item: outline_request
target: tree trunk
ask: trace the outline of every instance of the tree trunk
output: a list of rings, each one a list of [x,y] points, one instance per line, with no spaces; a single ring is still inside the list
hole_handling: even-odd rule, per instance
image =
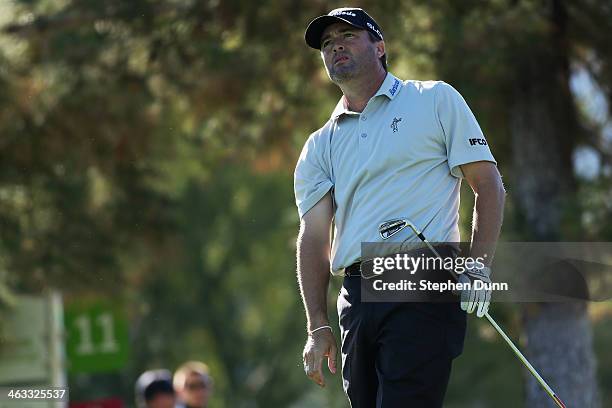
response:
[[[526,234],[537,241],[569,239],[563,234],[562,223],[568,218],[567,209],[577,193],[573,174],[571,153],[578,137],[577,117],[569,87],[569,68],[565,38],[566,16],[562,1],[550,1],[550,36],[547,41],[534,41],[528,52],[522,52],[526,57],[516,62],[516,83],[511,112],[511,127],[516,191],[512,193],[524,217]],[[596,381],[591,327],[585,303],[555,303],[551,304],[533,304],[523,307],[523,318],[527,357],[568,407],[595,408],[600,406]],[[533,408],[556,406],[532,376],[526,372],[526,407]],[[574,223],[580,222],[580,214],[571,214]]]
[[[524,334],[527,340],[527,357],[534,366],[568,407],[596,408],[600,406],[598,396],[595,372],[595,359],[592,350],[592,337],[591,324],[586,313],[586,305],[578,303],[540,304],[537,311],[525,308],[524,319]],[[549,396],[544,392],[539,384],[530,374],[525,374],[529,376],[526,383],[526,407],[556,407]]]

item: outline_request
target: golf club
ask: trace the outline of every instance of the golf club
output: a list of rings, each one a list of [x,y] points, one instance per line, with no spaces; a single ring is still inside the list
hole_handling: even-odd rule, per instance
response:
[[[491,317],[487,311],[484,315],[490,323],[502,337],[510,347],[514,353],[553,400],[559,408],[567,408],[563,402],[546,382],[538,373],[536,370],[492,317]],[[409,219],[402,218],[400,219],[395,219],[384,222],[379,225],[379,233],[382,239],[385,240],[396,234],[405,228],[409,226],[417,236],[437,257],[442,258],[440,254],[435,249],[422,233]],[[447,270],[457,281],[457,274],[453,271]]]

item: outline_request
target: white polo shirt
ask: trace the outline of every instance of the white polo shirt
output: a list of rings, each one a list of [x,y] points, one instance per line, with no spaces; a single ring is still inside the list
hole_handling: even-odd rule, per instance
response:
[[[473,114],[460,94],[452,86],[440,81],[402,81],[388,73],[379,90],[369,101],[362,113],[352,112],[345,107],[342,97],[325,126],[310,135],[303,148],[294,172],[294,187],[299,216],[303,217],[330,189],[334,200],[334,235],[331,254],[331,273],[342,276],[345,267],[361,260],[361,242],[381,242],[377,227],[381,222],[396,218],[409,218],[431,242],[459,242],[459,199],[462,174],[460,165],[477,161],[495,162],[484,136]],[[410,229],[406,228],[389,241],[420,242]]]

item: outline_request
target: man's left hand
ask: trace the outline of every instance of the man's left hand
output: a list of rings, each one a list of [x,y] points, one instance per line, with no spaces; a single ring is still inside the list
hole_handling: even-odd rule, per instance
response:
[[[476,268],[470,269],[463,273],[458,275],[458,282],[463,283],[470,283],[470,289],[463,290],[460,295],[461,299],[461,309],[468,313],[472,313],[477,309],[477,316],[482,317],[486,314],[489,308],[491,296],[491,291],[488,287],[491,282],[490,275],[490,268],[486,267],[480,269]],[[485,288],[475,289],[475,281],[482,281]]]

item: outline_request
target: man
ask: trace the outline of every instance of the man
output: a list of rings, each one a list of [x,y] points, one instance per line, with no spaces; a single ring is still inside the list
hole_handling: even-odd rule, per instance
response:
[[[196,361],[188,361],[180,366],[175,373],[173,383],[182,407],[187,408],[206,408],[212,392],[212,386],[213,382],[210,376],[208,366],[202,362]]]
[[[143,373],[138,379],[135,386],[136,404],[137,408],[174,408],[175,404],[175,393],[172,384],[172,378],[171,373],[167,370],[162,369],[158,370],[150,370]]]
[[[327,293],[330,273],[345,277],[338,301],[342,346],[342,367],[343,387],[353,408],[441,407],[449,378],[452,360],[461,353],[465,331],[465,310],[483,315],[487,311],[490,292],[464,291],[460,308],[458,303],[362,303],[360,296],[360,243],[380,241],[378,227],[383,221],[403,217],[410,218],[432,242],[459,242],[458,216],[460,181],[464,178],[474,191],[475,199],[470,257],[483,257],[490,262],[501,227],[505,191],[493,157],[475,118],[459,93],[444,82],[401,81],[388,72],[385,45],[381,28],[365,11],[357,8],[342,8],[316,18],[309,25],[305,34],[306,44],[319,51],[329,77],[341,90],[343,95],[327,123],[308,137],[295,169],[295,196],[301,221],[297,247],[298,279],[307,317],[308,338],[304,350],[304,367],[307,375],[320,386],[325,386],[322,365],[324,357],[332,374],[336,372],[336,343],[327,316]],[[466,271],[463,279],[488,281],[488,268]],[[417,242],[416,236],[398,234],[398,239]],[[332,219],[334,223],[334,239],[330,244]]]

